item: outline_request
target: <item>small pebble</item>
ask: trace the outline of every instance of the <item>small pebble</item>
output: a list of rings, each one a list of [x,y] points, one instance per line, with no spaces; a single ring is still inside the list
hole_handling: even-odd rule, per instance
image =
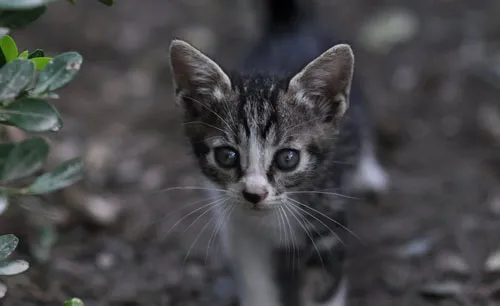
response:
[[[119,201],[113,198],[99,196],[97,195],[89,195],[86,201],[86,209],[88,213],[92,216],[93,220],[103,225],[108,225],[112,224],[117,220],[120,213],[121,213],[122,207]]]
[[[442,272],[450,272],[460,274],[469,274],[470,268],[464,258],[457,254],[449,251],[439,253],[436,259],[436,268]]]
[[[436,282],[430,282],[421,287],[420,292],[423,296],[430,298],[447,298],[454,297],[458,295],[463,292],[464,288],[463,284],[455,281],[449,280],[450,281]]]
[[[500,249],[498,249],[487,257],[484,268],[486,272],[500,272]]]
[[[103,253],[99,253],[96,259],[96,264],[99,268],[104,269],[108,269],[114,266],[116,262],[116,258],[114,255],[114,254],[107,252],[101,252]]]

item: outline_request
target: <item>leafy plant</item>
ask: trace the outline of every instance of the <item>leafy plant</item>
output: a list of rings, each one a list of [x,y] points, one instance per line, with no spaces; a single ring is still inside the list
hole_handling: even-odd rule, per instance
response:
[[[63,306],[84,306],[84,305],[83,301],[78,298],[73,298],[71,299],[66,301]]]
[[[19,241],[17,237],[11,234],[9,234],[0,236],[0,276],[8,276],[18,274],[23,272],[27,270],[29,266],[28,262],[21,260],[8,260],[7,257],[15,250],[17,246]],[[7,291],[7,288],[4,283],[0,282],[0,298],[4,297]]]
[[[65,86],[73,80],[80,69],[83,59],[78,52],[67,52],[50,57],[41,49],[20,51],[14,39],[8,35],[10,31],[24,27],[36,20],[46,12],[47,5],[59,0],[0,0],[0,137],[7,129],[16,128],[29,133],[58,132],[63,126],[63,121],[52,101],[60,98],[55,91]],[[46,194],[68,186],[83,178],[83,162],[79,157],[65,161],[47,173],[40,173],[45,164],[50,150],[48,142],[41,136],[30,136],[19,142],[8,141],[0,142],[0,215],[6,211],[12,198],[21,196]],[[14,275],[28,270],[29,264],[24,260],[5,260],[15,249],[19,241],[17,237],[11,234],[0,236],[0,275]],[[83,301],[74,298],[65,302],[65,306],[83,306]],[[4,296],[7,290],[4,284],[0,282],[0,299]],[[113,5],[113,0],[98,0],[109,6]],[[74,0],[66,0],[74,4]]]

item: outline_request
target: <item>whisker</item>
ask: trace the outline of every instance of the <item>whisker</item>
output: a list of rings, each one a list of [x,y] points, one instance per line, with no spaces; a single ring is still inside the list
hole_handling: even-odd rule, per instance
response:
[[[288,198],[293,201],[299,205],[305,208],[307,208],[313,212],[318,214],[333,222],[344,230],[350,234],[359,241],[362,242],[361,238],[357,235],[351,230],[336,220],[317,210],[309,206],[294,199]],[[321,220],[320,220],[314,216],[315,215],[309,214],[317,220],[321,222]],[[305,209],[304,212],[306,212]],[[339,238],[338,235],[337,238]]]
[[[222,129],[213,125],[207,123],[202,121],[192,121],[188,122],[185,122],[180,125],[196,124],[200,124],[217,130],[225,134],[227,132]]]
[[[154,193],[159,193],[177,190],[198,190],[213,191],[220,192],[229,193],[229,191],[222,189],[211,188],[194,186],[177,186],[175,187],[171,187],[151,192]]]
[[[285,247],[285,254],[287,262],[289,260],[289,256],[290,248],[288,244],[288,234],[286,226],[286,222],[284,218],[283,211],[282,209],[278,209],[280,217],[282,221],[283,229],[282,231],[284,240],[283,240]]]
[[[210,246],[213,239],[214,239],[223,223],[225,222],[226,215],[229,215],[234,205],[229,205],[228,208],[224,209],[220,216],[219,217],[210,237],[207,245],[207,249],[205,259],[205,263],[207,263],[209,254]]]
[[[223,119],[218,113],[214,111],[209,107],[207,106],[203,103],[202,102],[195,99],[191,97],[185,97],[193,101],[198,103],[204,107],[209,111],[220,119],[236,137],[237,133],[233,129],[228,123],[228,122]],[[225,131],[224,133],[226,133]]]
[[[184,260],[184,264],[186,263],[190,253],[195,245],[209,224],[211,224],[214,219],[216,220],[217,217],[212,217],[203,227],[200,231],[200,232],[195,239],[188,250],[186,255],[185,256]],[[223,205],[227,200],[227,199],[221,203],[219,203],[219,205]]]
[[[193,210],[187,214],[185,215],[180,219],[166,232],[165,236],[168,236],[171,231],[184,220],[190,216],[191,215],[199,211],[208,207],[207,211],[209,211],[212,207],[212,205],[219,205],[215,203],[218,203],[221,199],[225,199],[225,197],[222,197],[218,199],[209,203],[203,205]],[[204,211],[203,215],[205,213]]]
[[[344,245],[346,245],[337,233],[335,233],[335,231],[318,218],[301,207],[299,206],[309,207],[308,206],[293,199],[289,198],[288,200],[291,201],[293,201],[289,204],[292,205],[294,204],[292,202],[294,202],[301,206],[294,205],[294,206],[301,211],[309,216],[313,218],[317,221],[327,229]],[[330,218],[334,223],[339,224],[341,224],[339,222]]]
[[[287,227],[290,234],[290,239],[292,243],[291,247],[292,265],[292,270],[294,273],[295,261],[295,254],[297,257],[297,263],[298,261],[298,256],[299,258],[298,249],[298,244],[296,240],[296,238],[293,232],[292,226],[284,208],[280,206],[279,208],[283,211],[283,215],[286,220]]]
[[[228,198],[223,198],[211,204],[207,210],[206,210],[198,216],[195,220],[190,223],[190,225],[185,228],[181,235],[181,236],[185,234],[197,221],[210,211],[219,206],[226,201],[227,201]]]
[[[320,194],[336,196],[348,199],[356,200],[360,200],[360,198],[355,197],[342,194],[333,192],[319,191],[289,191],[291,192],[287,192],[287,194]]]
[[[290,206],[290,207],[286,205],[284,207],[286,208],[297,221],[302,228],[303,229],[313,245],[313,246],[317,253],[319,258],[322,265],[323,270],[325,270],[325,266],[320,252],[316,244],[315,243],[313,238],[309,231],[306,227],[299,219],[291,208],[295,206],[291,205]],[[297,212],[297,210],[294,211]]]

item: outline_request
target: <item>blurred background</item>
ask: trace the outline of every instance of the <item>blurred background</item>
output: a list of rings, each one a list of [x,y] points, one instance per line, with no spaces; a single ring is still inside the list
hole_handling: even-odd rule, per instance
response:
[[[53,146],[51,158],[58,162],[82,154],[87,164],[87,180],[49,197],[28,199],[27,209],[0,218],[1,233],[12,232],[20,237],[22,245],[15,256],[29,260],[32,266],[26,273],[4,279],[10,290],[1,305],[60,305],[67,297],[78,296],[88,305],[226,305],[234,291],[218,243],[212,239],[214,223],[209,215],[197,210],[178,224],[181,218],[195,209],[201,194],[193,191],[164,191],[168,187],[201,185],[180,127],[180,111],[174,104],[167,54],[170,41],[175,36],[189,41],[225,66],[236,65],[260,34],[261,12],[253,0],[119,0],[110,8],[93,1],[77,1],[75,6],[62,1],[50,6],[47,14],[27,29],[11,32],[22,49],[44,48],[49,55],[73,50],[83,54],[84,61],[77,79],[59,92],[62,98],[55,103],[65,119],[65,126],[59,133],[50,136]],[[352,282],[350,305],[500,305],[500,104],[500,1],[494,0],[316,0],[311,1],[324,28],[333,30],[338,39],[353,42],[357,61],[356,71],[374,113],[379,154],[392,179],[392,190],[374,203],[357,202],[353,204],[351,227],[360,239],[353,239],[349,265],[349,276]]]

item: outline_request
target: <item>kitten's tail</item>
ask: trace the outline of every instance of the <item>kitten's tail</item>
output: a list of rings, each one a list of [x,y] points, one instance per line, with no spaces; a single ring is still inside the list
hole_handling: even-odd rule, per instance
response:
[[[312,4],[307,4],[300,0],[266,0],[266,16],[265,23],[267,31],[274,32],[289,31],[303,24],[307,21],[310,21],[312,16]]]

